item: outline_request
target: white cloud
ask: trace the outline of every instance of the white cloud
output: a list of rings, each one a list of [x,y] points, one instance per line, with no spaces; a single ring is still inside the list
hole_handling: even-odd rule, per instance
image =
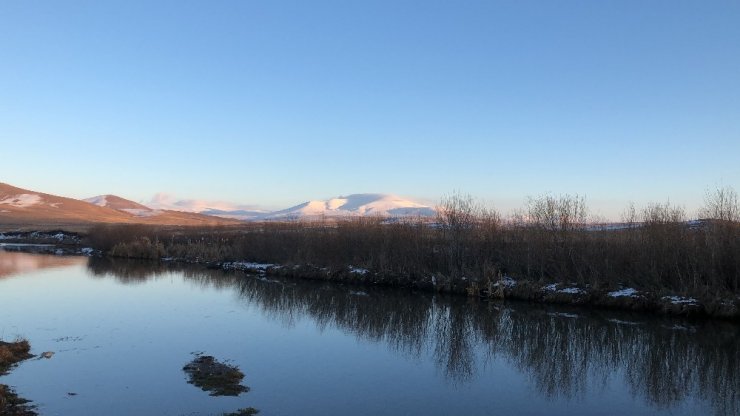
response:
[[[162,209],[192,212],[201,212],[209,210],[236,211],[242,210],[255,211],[264,211],[264,208],[254,205],[239,204],[226,201],[213,201],[198,199],[179,199],[174,195],[166,193],[156,193],[153,197],[146,205],[154,209]]]

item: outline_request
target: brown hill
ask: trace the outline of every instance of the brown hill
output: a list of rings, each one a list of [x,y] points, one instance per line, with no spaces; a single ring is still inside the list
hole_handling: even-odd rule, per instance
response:
[[[100,206],[83,201],[19,188],[0,182],[0,229],[28,229],[39,230],[57,228],[84,228],[97,223],[122,223],[164,225],[222,225],[241,224],[242,221],[208,216],[199,214],[165,210],[152,210],[142,205],[143,208],[125,208],[119,210],[104,206]],[[113,196],[112,200],[121,206],[129,206],[137,203]],[[125,210],[132,209],[132,213]]]
[[[91,203],[99,206],[106,207],[121,211],[129,210],[152,211],[152,209],[142,204],[114,195],[107,194],[85,199],[83,201]]]

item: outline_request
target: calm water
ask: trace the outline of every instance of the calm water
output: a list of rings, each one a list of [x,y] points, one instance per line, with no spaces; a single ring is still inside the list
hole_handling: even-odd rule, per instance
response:
[[[690,321],[514,303],[481,302],[463,298],[297,281],[277,281],[243,274],[134,262],[0,252],[0,338],[23,336],[31,340],[33,352],[55,351],[51,359],[30,360],[0,379],[37,404],[41,415],[215,415],[249,406],[259,409],[262,415],[651,415],[736,415],[740,413],[740,376],[739,327],[728,323]],[[212,397],[187,383],[182,368],[196,352],[203,352],[239,366],[251,391],[238,397]]]

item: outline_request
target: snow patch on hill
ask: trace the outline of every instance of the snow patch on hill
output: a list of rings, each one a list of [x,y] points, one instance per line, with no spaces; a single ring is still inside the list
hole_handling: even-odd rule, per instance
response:
[[[105,207],[108,205],[107,200],[107,195],[99,195],[101,196],[97,196],[90,198],[84,199],[84,201],[98,206]]]
[[[35,194],[19,194],[17,195],[12,195],[0,200],[0,205],[9,205],[14,207],[23,208],[31,207],[31,206],[39,204],[42,202],[42,196]]]

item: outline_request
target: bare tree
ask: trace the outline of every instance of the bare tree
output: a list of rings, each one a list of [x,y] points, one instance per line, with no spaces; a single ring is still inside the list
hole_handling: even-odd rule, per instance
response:
[[[528,198],[527,207],[527,213],[529,221],[535,225],[542,227],[550,231],[565,231],[582,227],[586,223],[587,213],[587,209],[584,197],[577,195],[572,195],[566,194],[557,196],[549,195],[542,195],[536,198]]]
[[[730,185],[712,190],[706,189],[704,200],[704,206],[700,213],[701,217],[726,221],[740,221],[740,206],[738,203],[738,196],[736,191]]]

